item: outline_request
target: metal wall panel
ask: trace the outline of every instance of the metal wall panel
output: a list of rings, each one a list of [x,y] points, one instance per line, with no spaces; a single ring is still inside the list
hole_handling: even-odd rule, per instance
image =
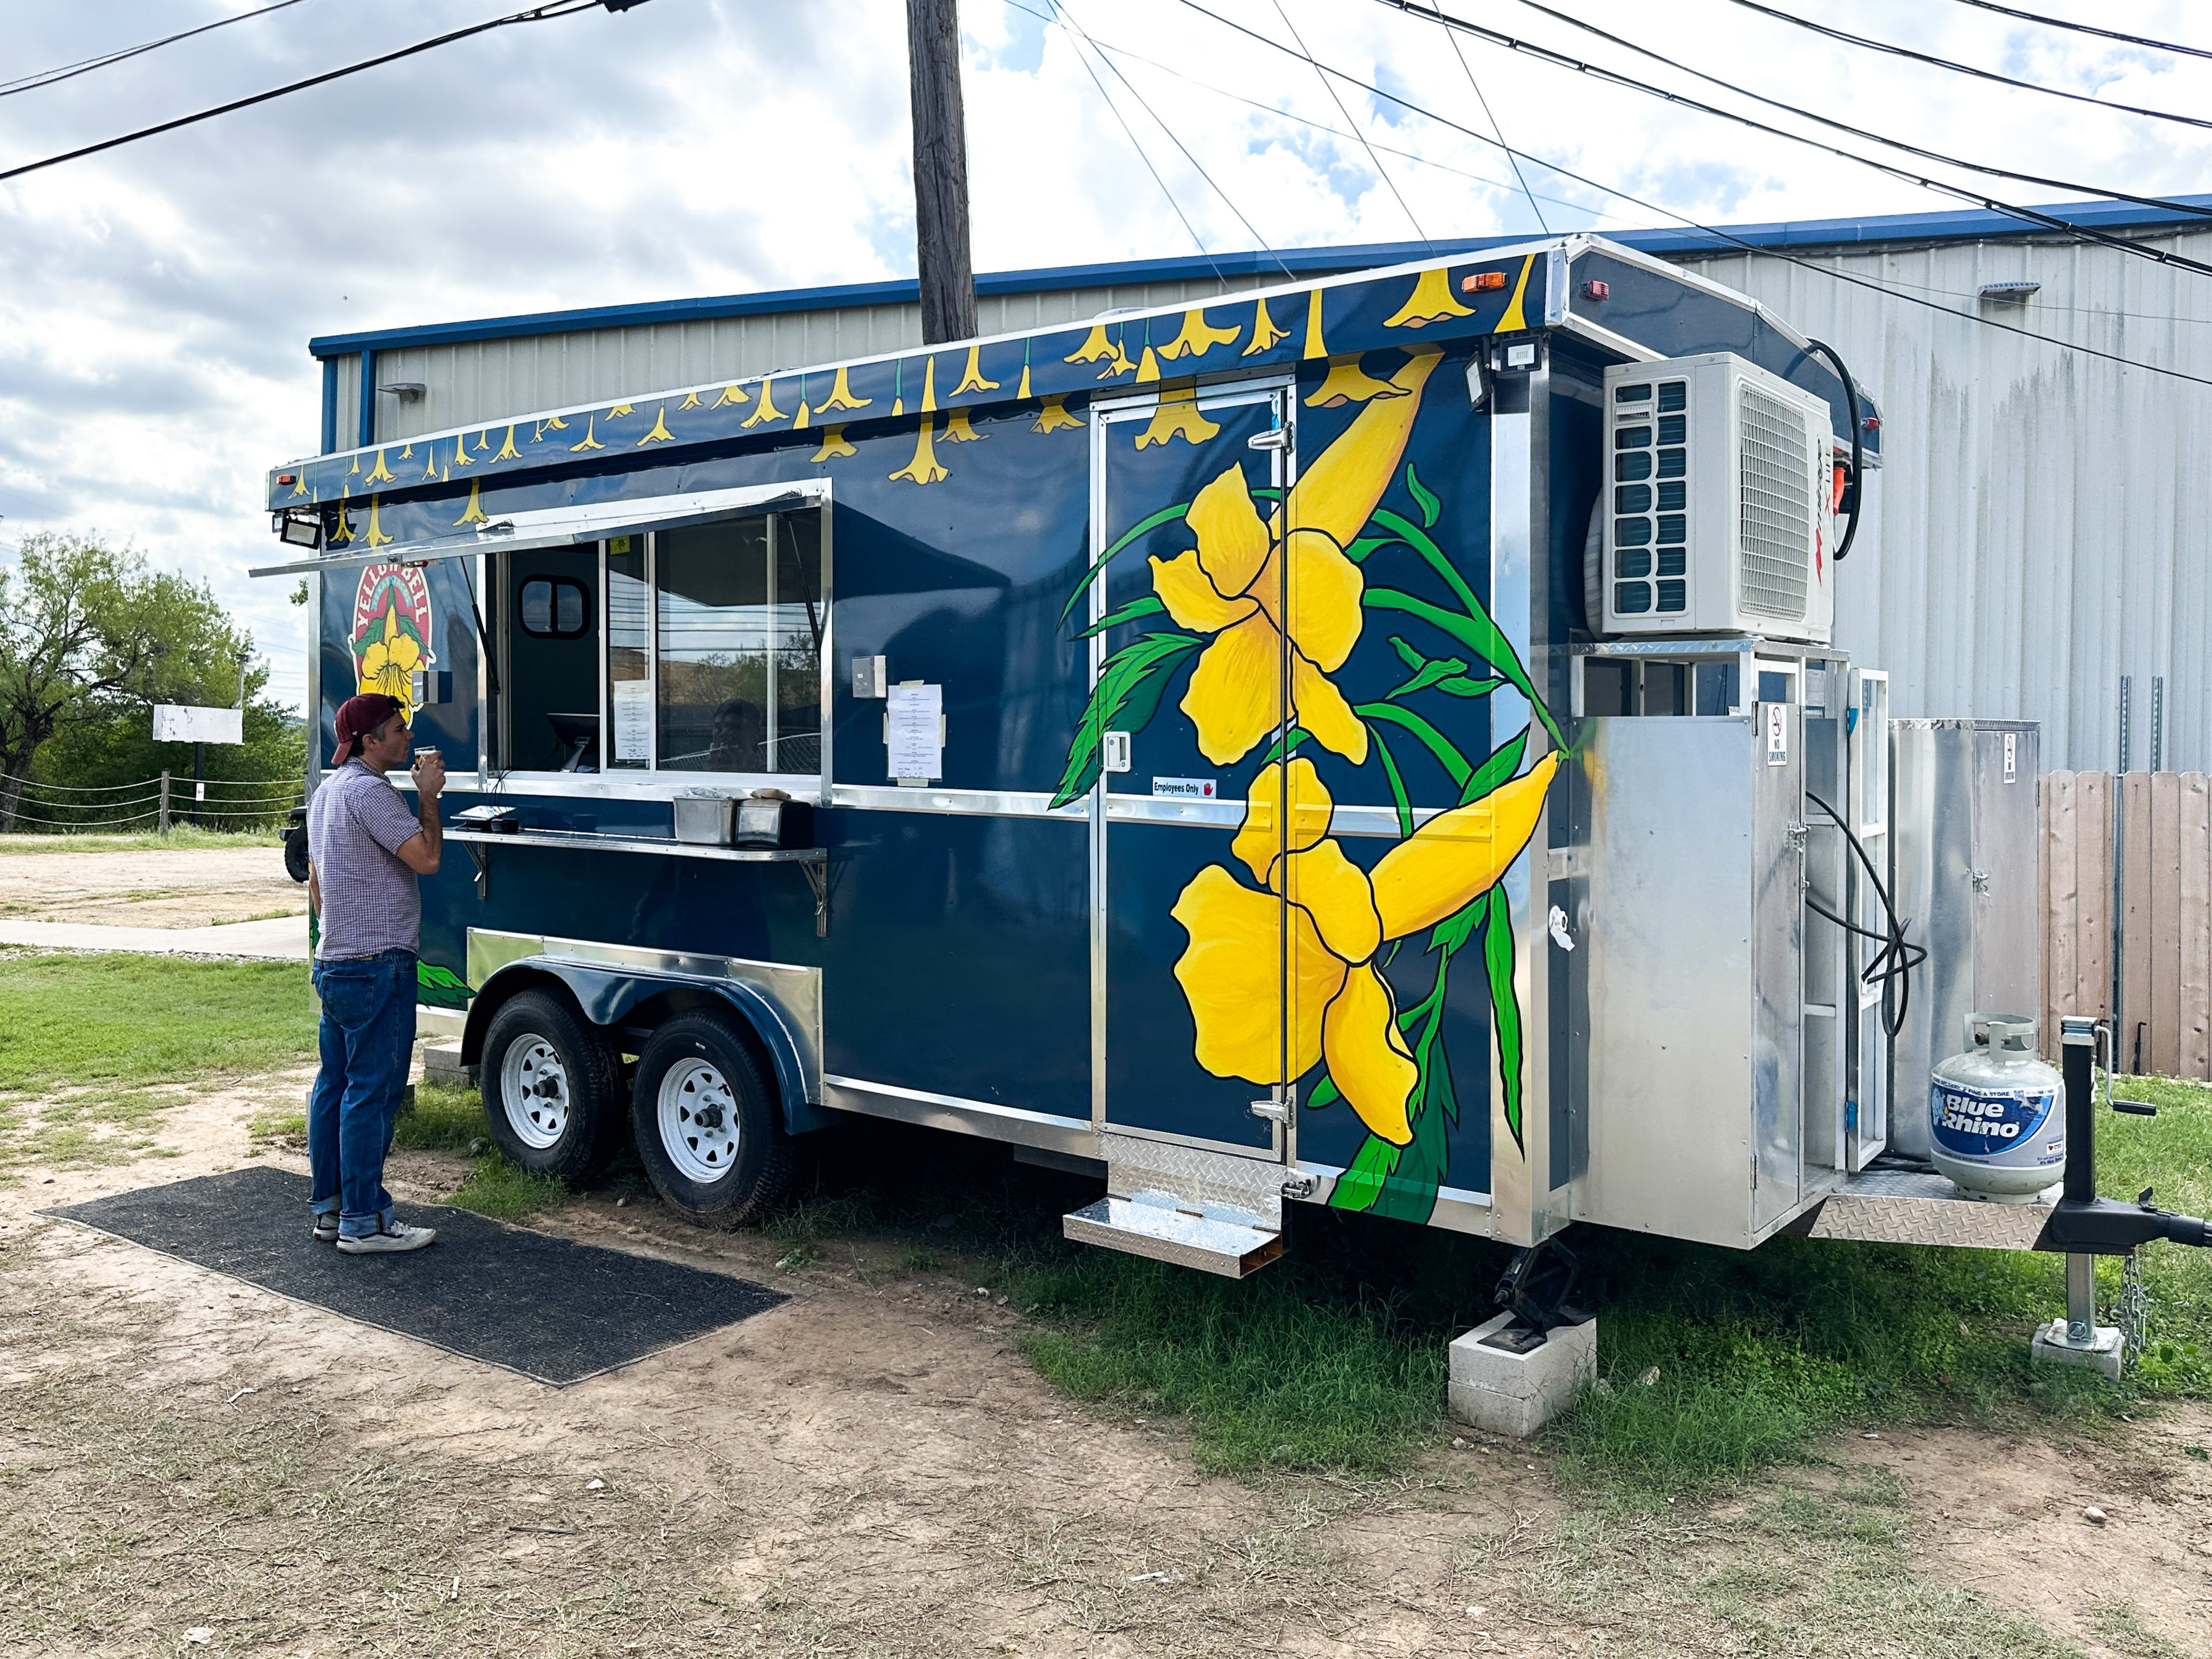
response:
[[[2118,677],[2136,676],[2136,755],[2148,753],[2148,679],[2166,677],[2165,765],[2186,771],[2212,768],[2212,474],[2203,462],[2212,420],[2209,388],[2073,353],[1914,303],[1911,295],[2002,324],[2212,379],[2212,283],[2110,248],[2040,239],[1808,252],[1799,263],[1763,253],[1676,262],[1754,296],[1839,351],[1883,407],[1885,457],[1867,527],[1839,574],[1836,640],[1859,662],[1891,672],[1893,714],[2041,721],[2043,763],[2057,769],[2112,769],[2117,764]],[[2027,305],[1996,305],[1978,298],[1981,283],[2025,279],[2043,285]],[[2212,258],[2210,231],[2147,239],[2152,246]],[[1879,282],[1898,292],[1884,295],[1838,280],[1830,270]]]

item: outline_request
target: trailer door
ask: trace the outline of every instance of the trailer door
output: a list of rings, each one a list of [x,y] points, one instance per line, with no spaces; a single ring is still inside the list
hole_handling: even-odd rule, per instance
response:
[[[1290,1154],[1287,1102],[1297,1076],[1285,1012],[1295,1010],[1286,902],[1265,874],[1288,829],[1280,810],[1291,661],[1286,641],[1270,618],[1287,615],[1290,560],[1281,556],[1279,502],[1294,474],[1294,400],[1282,386],[1264,385],[1205,394],[1187,391],[1098,413],[1093,429],[1093,547],[1112,550],[1091,583],[1091,678],[1132,684],[1131,696],[1106,708],[1105,767],[1093,795],[1093,1120],[1115,1132],[1279,1162]]]

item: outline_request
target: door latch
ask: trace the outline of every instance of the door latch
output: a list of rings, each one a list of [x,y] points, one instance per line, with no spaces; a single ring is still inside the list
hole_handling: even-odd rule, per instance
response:
[[[1270,1098],[1251,1102],[1249,1110],[1253,1115],[1275,1123],[1287,1125],[1289,1119],[1289,1104],[1285,1100]]]
[[[1263,451],[1279,451],[1288,447],[1290,434],[1287,427],[1279,427],[1250,437],[1248,441],[1248,448]]]

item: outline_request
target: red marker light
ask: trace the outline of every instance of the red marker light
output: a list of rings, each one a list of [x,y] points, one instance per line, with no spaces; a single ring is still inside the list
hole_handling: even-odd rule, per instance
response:
[[[1609,283],[1604,280],[1592,279],[1583,283],[1584,296],[1594,301],[1602,301],[1608,299],[1610,292]]]
[[[1503,271],[1483,271],[1471,274],[1463,278],[1461,284],[1462,291],[1469,293],[1486,291],[1503,290],[1506,286],[1506,276]]]
[[[289,485],[296,483],[296,476],[291,473],[280,473],[276,479],[279,485]]]

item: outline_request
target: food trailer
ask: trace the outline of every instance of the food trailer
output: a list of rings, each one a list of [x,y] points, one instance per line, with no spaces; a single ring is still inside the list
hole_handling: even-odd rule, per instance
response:
[[[345,696],[395,694],[449,767],[449,855],[424,888],[422,1001],[461,1010],[494,1139],[518,1164],[583,1180],[631,1136],[657,1190],[681,1214],[714,1224],[756,1215],[787,1176],[793,1139],[860,1113],[1011,1143],[1023,1157],[1099,1172],[1103,1194],[1066,1219],[1071,1237],[1236,1275],[1280,1253],[1287,1206],[1320,1204],[1534,1246],[1578,1219],[1749,1249],[1781,1231],[2032,1246],[2041,1211],[1964,1202],[1936,1176],[1879,1170],[1893,1111],[1925,1114],[1927,1077],[1891,1075],[1911,957],[1882,890],[1894,853],[1887,681],[1831,643],[1833,593],[1880,453],[1879,416],[1842,362],[1749,298],[1597,237],[1565,236],[1424,264],[540,414],[292,462],[270,474],[268,507],[310,586],[317,768]],[[1992,823],[2033,822],[2034,728],[1969,780]],[[1973,997],[2033,1006],[2036,963],[1982,951]],[[2033,854],[1975,914],[2033,917]]]

